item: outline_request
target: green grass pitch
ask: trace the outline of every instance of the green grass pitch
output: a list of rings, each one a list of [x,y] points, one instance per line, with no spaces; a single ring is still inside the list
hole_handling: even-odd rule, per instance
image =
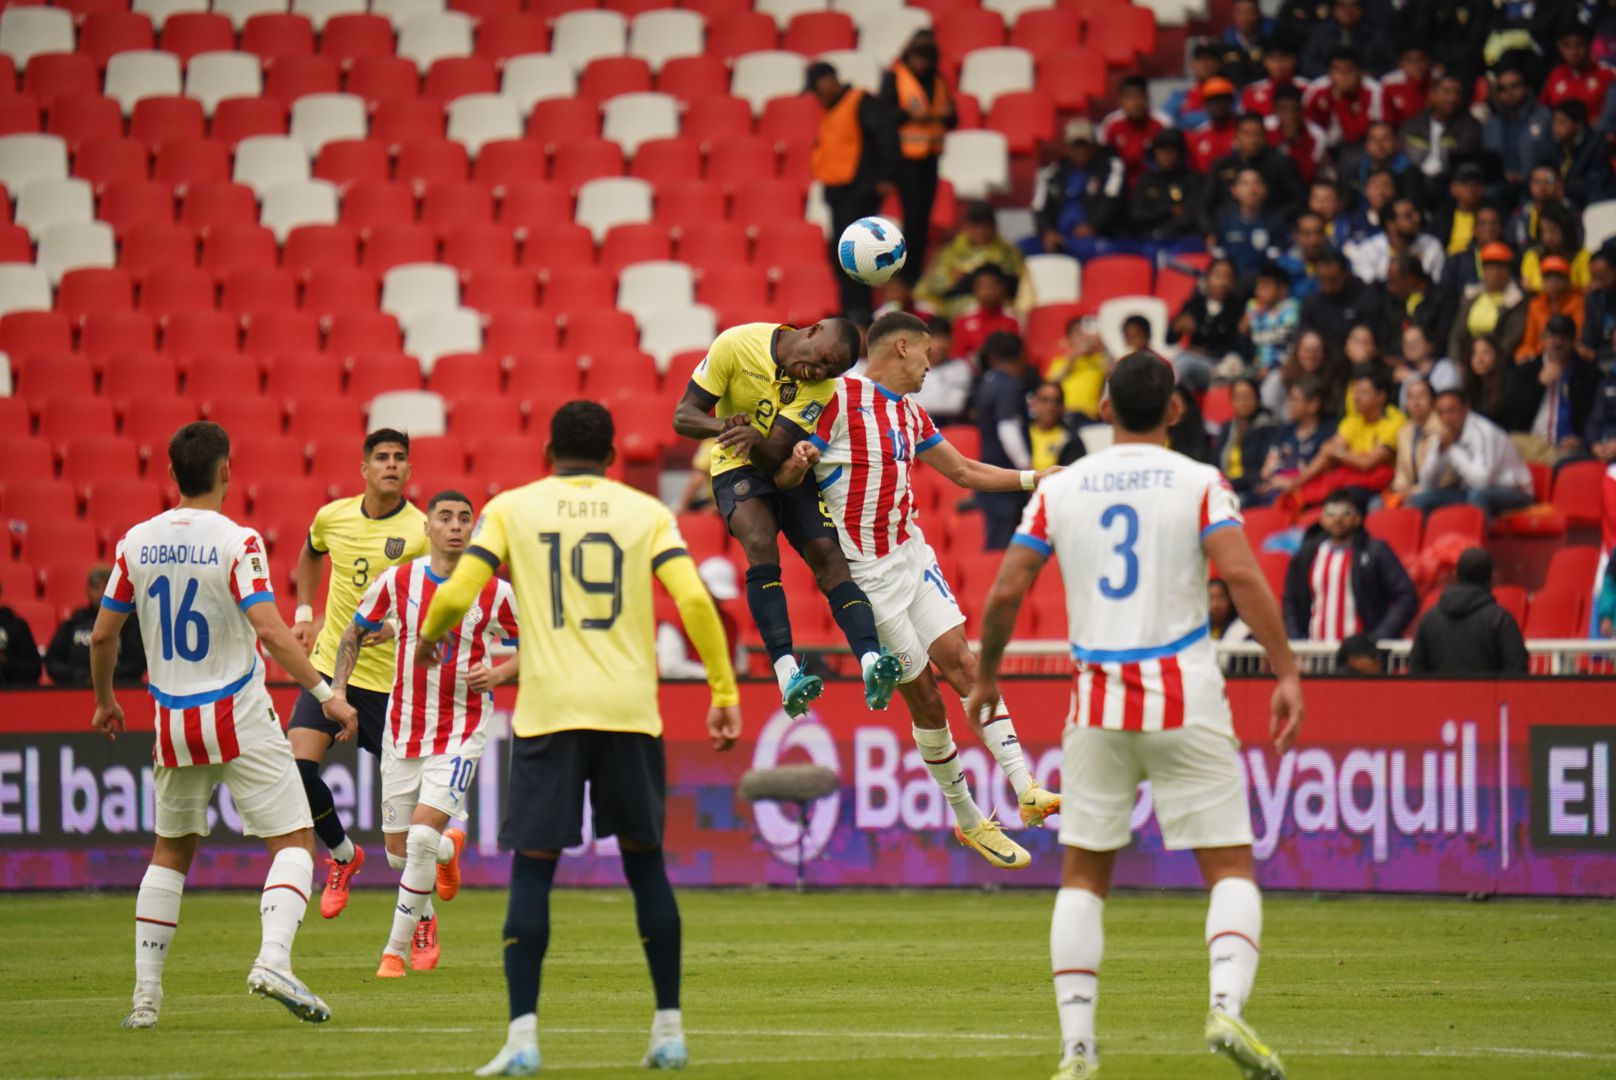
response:
[[[471,890],[440,908],[444,955],[440,969],[384,984],[372,977],[391,913],[391,892],[359,891],[341,919],[326,923],[312,906],[295,948],[297,971],[334,1009],[326,1026],[299,1025],[277,1006],[245,994],[244,978],[259,939],[254,894],[188,894],[166,976],[163,1020],[155,1031],[119,1030],[131,989],[133,897],[129,894],[4,896],[0,908],[11,942],[0,961],[0,1000],[7,1018],[0,1077],[285,1078],[467,1075],[503,1042],[505,1003],[499,948],[504,894]],[[1054,1070],[1058,1043],[1047,957],[1048,892],[690,892],[681,895],[685,930],[685,1019],[693,1069],[711,1078],[1045,1078]],[[1600,903],[1270,897],[1266,905],[1265,953],[1249,1017],[1284,1054],[1294,1078],[1616,1077],[1616,906]],[[1106,954],[1099,1017],[1106,1079],[1237,1076],[1198,1044],[1205,1003],[1204,902],[1200,897],[1121,894],[1108,905]],[[626,891],[558,891],[539,1022],[546,1075],[603,1078],[637,1075],[653,1005]]]

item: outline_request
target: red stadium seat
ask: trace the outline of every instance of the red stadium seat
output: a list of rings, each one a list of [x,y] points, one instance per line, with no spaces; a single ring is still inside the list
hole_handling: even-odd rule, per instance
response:
[[[1545,591],[1580,591],[1585,595],[1591,595],[1599,559],[1599,548],[1592,545],[1570,545],[1557,549],[1551,556],[1543,587]]]
[[[449,10],[462,12],[480,20],[485,25],[489,19],[518,12],[521,6],[520,0],[450,0],[447,6]]]
[[[473,179],[493,186],[498,192],[511,185],[530,183],[536,177],[542,177],[548,173],[548,156],[543,146],[535,140],[523,139],[502,139],[484,143],[473,165]]]
[[[759,179],[733,191],[729,219],[750,229],[772,224],[801,221],[804,211],[804,194],[796,185],[784,180],[771,180]]]
[[[675,181],[699,180],[702,170],[702,156],[700,144],[687,136],[650,140],[640,143],[633,157],[630,170],[631,175],[646,180],[654,185]]]
[[[257,398],[261,391],[261,370],[257,361],[233,352],[197,354],[188,367],[185,383],[185,393],[211,414],[216,406],[228,400]]]
[[[433,132],[414,131],[402,138],[435,137],[441,134],[441,103],[434,99],[420,98],[420,81],[418,68],[412,61],[396,56],[367,57],[355,61],[348,70],[345,86],[347,92],[364,98],[374,110],[370,126],[371,137],[380,137],[392,144],[403,140],[393,129],[393,125],[400,122],[398,102],[419,101],[436,110],[440,127]],[[415,123],[421,123],[421,112],[417,111],[409,118]]]
[[[239,344],[239,322],[235,317],[210,309],[177,312],[167,318],[164,324],[163,351],[174,357],[184,370],[191,371],[188,362],[194,358],[219,353],[234,354]]]
[[[39,416],[39,436],[58,443],[65,438],[90,434],[110,434],[113,429],[110,404],[94,397],[94,372],[89,360],[81,355],[34,355],[13,358],[12,363],[18,390]]]
[[[120,140],[124,130],[123,116],[119,103],[98,93],[72,93],[58,95],[49,105],[45,131],[61,136],[77,156],[85,142],[100,140]]]
[[[253,485],[253,517],[277,521],[289,521],[299,520],[305,523],[300,530],[305,533],[317,512],[327,500],[325,486],[318,481],[299,475],[286,476],[265,476]]]
[[[98,560],[98,546],[94,528],[87,522],[74,519],[33,521],[22,535],[19,557],[22,561],[39,565],[70,562],[86,567]],[[83,595],[82,577],[79,596]],[[132,475],[127,479],[134,480]]]
[[[460,439],[455,436],[429,436],[412,438],[410,448],[410,463],[413,471],[439,474],[464,472],[466,465],[466,451]]]
[[[182,198],[179,217],[179,222],[197,230],[210,230],[225,226],[257,227],[258,213],[256,198],[251,188],[228,180],[220,180],[189,184]],[[274,236],[264,229],[272,245]]]
[[[368,270],[332,267],[313,271],[307,274],[300,309],[327,322],[350,313],[359,319],[378,314],[374,310],[379,294],[379,285],[376,275]],[[327,350],[335,347],[328,338]]]
[[[637,349],[639,335],[637,325],[631,315],[614,310],[579,310],[568,308],[563,345],[571,356]]]
[[[287,354],[318,352],[320,345],[320,326],[316,315],[297,311],[268,311],[254,316],[247,320],[242,350],[247,356],[264,357],[282,357]],[[271,375],[277,361],[271,361]],[[309,392],[316,392],[315,386],[311,385]]]
[[[1562,465],[1553,476],[1552,504],[1565,515],[1567,526],[1573,529],[1585,528],[1594,529],[1599,528],[1602,520],[1602,491],[1607,466],[1602,462],[1590,460]]]
[[[807,93],[772,98],[766,102],[758,121],[758,135],[776,147],[795,141],[807,141],[810,145],[824,111],[818,100]]]
[[[292,311],[297,307],[298,286],[296,277],[288,272],[272,266],[260,267],[243,267],[232,271],[223,279],[220,303],[220,310],[239,316],[254,316],[265,312]]]
[[[677,97],[683,104],[688,105],[699,99],[728,96],[730,86],[730,74],[723,61],[715,56],[702,55],[672,58],[664,62],[655,79],[655,90]]]
[[[744,99],[726,94],[702,97],[691,101],[682,119],[681,134],[708,146],[720,139],[750,135],[753,129],[753,117],[750,104]]]
[[[840,11],[804,11],[791,17],[781,42],[780,48],[812,57],[825,52],[855,48],[857,43],[857,30],[850,16]]]
[[[97,63],[83,53],[45,53],[31,57],[25,67],[22,89],[49,110],[62,95],[100,95],[101,81]]]
[[[418,390],[423,388],[419,363],[401,352],[356,354],[351,361],[347,384],[347,395],[365,403],[380,393],[403,390]]]
[[[65,354],[72,352],[72,325],[66,316],[57,312],[33,311],[19,311],[0,317],[0,351],[9,355],[14,360],[30,354]]]
[[[625,460],[640,462],[653,462],[659,459],[663,448],[671,444],[675,437],[667,421],[667,411],[664,403],[651,395],[635,395],[617,399],[611,405],[618,445]],[[828,622],[828,611],[820,617]],[[651,359],[644,357],[648,365]]]
[[[154,479],[101,482],[89,485],[86,495],[86,519],[92,527],[101,548],[110,555],[119,539],[131,528],[165,509],[163,486]]]
[[[346,68],[358,59],[395,56],[394,30],[391,23],[382,15],[350,13],[332,16],[328,19],[320,36],[319,54],[333,58]]]
[[[1044,89],[1001,94],[994,101],[987,118],[987,126],[1005,135],[1009,153],[1027,155],[1035,153],[1041,144],[1052,140],[1055,135],[1055,108],[1051,95]]]
[[[784,321],[795,325],[806,325],[839,310],[839,297],[828,266],[823,263],[784,267],[775,290],[774,303],[782,309]]]
[[[760,267],[775,275],[788,266],[820,262],[826,257],[826,239],[818,227],[802,220],[768,223],[758,229],[754,261]]]
[[[327,398],[299,398],[289,410],[288,435],[306,440],[323,439],[347,434],[357,436],[363,434],[363,419],[360,403],[344,398],[331,397]]]
[[[0,226],[0,263],[32,263],[34,257],[32,241],[26,229],[15,225]]]
[[[300,15],[267,13],[251,16],[242,28],[240,50],[258,55],[263,60],[272,75],[289,62],[313,58],[315,37],[312,25],[308,19]],[[305,66],[302,71],[313,70]],[[293,97],[282,98],[289,102]]]
[[[684,0],[678,6],[697,12],[710,22],[722,17],[752,10],[751,0]]]
[[[400,146],[395,162],[395,177],[398,182],[416,185],[418,190],[429,185],[465,181],[469,174],[469,161],[466,149],[462,144],[444,139],[411,141]]]
[[[679,513],[677,521],[678,527],[693,557],[700,561],[709,557],[723,555],[729,544],[729,533],[723,518],[714,512]]]
[[[55,310],[75,323],[81,322],[88,314],[99,312],[125,312],[133,310],[133,284],[128,274],[122,270],[106,268],[80,268],[66,273],[58,287]],[[4,320],[0,320],[0,335],[4,335]]]
[[[1107,9],[1104,18],[1091,21],[1087,27],[1085,45],[1099,52],[1108,66],[1125,68],[1135,64],[1140,56],[1148,56],[1155,51],[1156,31],[1154,13],[1147,8],[1119,5]]]
[[[219,14],[196,12],[177,12],[170,14],[162,26],[159,47],[180,57],[182,64],[187,64],[198,53],[210,51],[230,51],[235,48],[236,36],[234,27],[228,18]]]
[[[625,56],[595,58],[587,64],[578,79],[578,93],[581,98],[599,105],[613,97],[626,93],[649,92],[652,88],[652,76],[649,64],[639,57]]]
[[[408,263],[435,262],[437,243],[431,231],[422,225],[408,224],[373,228],[367,235],[361,261],[362,268],[380,276],[393,267]]]
[[[462,297],[462,304],[488,315],[501,312],[533,310],[537,305],[537,283],[532,272],[512,266],[491,266],[485,265],[467,270]],[[508,244],[509,233],[491,225],[488,229],[495,230]],[[449,257],[446,244],[445,261],[457,266],[463,265]]]
[[[563,272],[553,273],[546,281],[543,302],[544,309],[554,316],[566,319],[585,312],[596,312],[614,307],[616,298],[616,282],[614,273],[603,268],[592,266],[565,267]]]
[[[95,364],[102,365],[107,358],[120,354],[150,354],[156,351],[156,324],[152,316],[143,313],[121,312],[97,312],[86,316],[81,330],[79,350]]]
[[[14,436],[0,436],[0,486],[25,480],[30,481],[49,477],[54,470],[53,451],[47,439],[18,435]]]
[[[1037,53],[1037,86],[1051,94],[1057,108],[1065,112],[1085,110],[1091,102],[1104,98],[1108,90],[1103,60],[1093,49],[1082,47],[1066,47]]]
[[[1588,600],[1587,587],[1572,589],[1560,587],[1552,588],[1547,585],[1531,598],[1523,631],[1524,638],[1533,639],[1561,639],[1586,637],[1589,629],[1586,614]]]
[[[472,353],[449,354],[439,358],[427,381],[427,388],[446,398],[464,396],[497,396],[502,392],[503,370],[501,359],[495,355]]]
[[[122,406],[123,417],[121,435],[135,442],[143,457],[149,462],[155,457],[161,462],[169,440],[179,428],[199,418],[199,406],[194,400],[169,394],[161,397],[143,397],[131,395]],[[173,385],[173,371],[170,367],[168,381],[162,385],[165,390]]]
[[[491,477],[497,472],[510,479],[498,485],[500,489],[521,485],[538,478],[544,468],[543,445],[548,436],[548,429],[542,432],[525,435],[511,434],[481,437],[469,444],[477,475]]]
[[[253,223],[213,223],[203,235],[201,267],[221,279],[243,269],[271,269],[278,262],[278,250],[274,234],[266,227]]]
[[[440,261],[455,267],[463,272],[484,271],[520,274],[525,272],[513,270],[516,260],[515,233],[508,226],[488,224],[460,226],[449,230],[444,239]]]
[[[773,50],[777,47],[778,35],[775,20],[770,16],[753,10],[709,18],[704,52],[729,63],[747,53]]]
[[[219,102],[215,108],[211,123],[211,138],[234,148],[242,139],[262,135],[283,135],[287,132],[288,116],[286,107],[281,101],[271,96],[227,98]]]
[[[553,353],[557,348],[559,337],[554,316],[538,311],[506,311],[493,313],[490,317],[484,332],[483,351],[504,361],[514,358]]]
[[[568,191],[574,191],[589,180],[622,175],[625,170],[622,150],[617,143],[599,139],[579,139],[558,145],[552,165],[551,179]]]
[[[330,181],[343,187],[358,183],[387,183],[391,174],[391,160],[383,143],[372,139],[333,140],[322,146],[314,162],[313,177]]]
[[[178,376],[173,358],[149,352],[116,352],[107,357],[102,380],[101,395],[111,401],[123,417],[125,430],[129,427],[131,402],[148,399],[158,402],[170,400],[178,393]]]
[[[715,183],[704,181],[680,181],[659,186],[655,193],[655,220],[677,229],[724,221],[726,198],[722,187]]]
[[[1369,514],[1365,521],[1365,527],[1370,535],[1385,542],[1405,563],[1411,563],[1420,548],[1420,536],[1424,521],[1419,511],[1410,506],[1377,510]],[[1249,532],[1250,512],[1246,513]]]
[[[341,397],[342,391],[343,363],[337,358],[314,351],[303,351],[272,355],[265,354],[267,361],[267,377],[263,394],[273,400],[286,400],[289,409],[298,407],[303,400],[319,397]]]
[[[194,250],[194,241],[189,231],[181,227],[159,227],[158,231],[133,229],[125,246],[125,266],[141,277],[139,309],[157,319],[164,319],[181,312],[211,311],[215,303],[216,289],[211,275],[191,265],[194,259],[180,259],[181,255]],[[137,258],[128,253],[138,242],[142,256]],[[172,252],[173,260],[166,263],[161,256]]]
[[[167,140],[156,147],[152,175],[154,179],[179,186],[195,185],[213,182],[228,182],[230,175],[230,149],[223,143],[197,138],[183,138]]]
[[[0,97],[0,135],[39,132],[41,119],[39,105],[29,96],[13,93]]]
[[[32,421],[27,404],[22,398],[15,396],[0,397],[0,438],[24,436],[30,434]]]
[[[657,374],[654,359],[637,349],[621,349],[617,350],[589,352],[581,364],[586,392],[593,397],[611,397],[626,394],[639,394],[654,396],[657,391]]]
[[[389,226],[413,225],[416,215],[416,199],[410,188],[403,184],[358,182],[349,187],[344,195],[339,214],[340,222],[355,229],[364,237],[373,229]]]
[[[559,228],[572,221],[572,202],[570,192],[562,186],[543,181],[507,184],[500,201],[499,222],[514,229],[520,235],[531,236],[535,228]],[[593,259],[593,243],[591,239],[589,259]],[[587,235],[589,230],[577,225]]]
[[[78,438],[66,444],[63,451],[62,479],[74,485],[81,491],[93,483],[132,481],[138,477],[140,464],[138,448],[132,441],[108,434]]]
[[[537,271],[543,276],[548,272],[571,273],[576,270],[593,268],[595,249],[592,235],[586,227],[563,221],[528,225],[522,251],[521,266]]]
[[[354,229],[343,225],[303,225],[290,230],[283,247],[281,262],[284,268],[304,277],[319,268],[346,269],[356,267],[358,263],[358,238]]]
[[[677,236],[677,258],[699,269],[742,266],[747,262],[749,245],[744,227],[725,221],[713,221],[709,223],[688,225],[679,230]]]
[[[497,62],[528,53],[545,53],[549,51],[550,39],[548,20],[543,16],[527,12],[512,11],[508,13],[486,16],[479,21],[476,33],[476,53]]]
[[[282,429],[283,413],[282,403],[265,397],[229,398],[214,401],[205,408],[209,419],[232,431],[251,431],[269,435],[278,435]]]
[[[1081,36],[1081,21],[1076,13],[1061,7],[1025,9],[1015,17],[1008,44],[1038,54],[1059,48],[1071,48],[1079,45]]]
[[[767,282],[763,272],[743,264],[732,264],[724,266],[712,266],[703,270],[698,280],[697,301],[719,310],[723,322],[723,311],[727,306],[749,307],[755,310],[768,302]]]
[[[1435,539],[1450,534],[1456,534],[1471,540],[1477,547],[1485,544],[1485,515],[1478,507],[1467,505],[1456,505],[1437,508],[1427,516],[1422,539],[1422,546],[1429,546]]]
[[[420,221],[441,237],[451,230],[460,227],[492,224],[494,217],[494,202],[492,190],[488,185],[473,181],[434,184],[424,191],[421,202]]]
[[[126,241],[135,227],[148,225],[158,229],[173,222],[175,210],[173,190],[170,185],[144,180],[111,184],[101,192],[98,211],[99,218],[113,227],[115,233]],[[181,246],[189,249],[182,259],[187,263],[195,263],[194,239],[187,236],[181,242]],[[124,267],[129,268],[129,252],[126,242]]]
[[[351,307],[331,314],[325,351],[338,357],[356,357],[369,354],[396,354],[402,351],[402,336],[396,319],[391,315],[375,310],[373,302],[369,310],[359,310]]]
[[[514,435],[521,433],[525,417],[520,400],[510,396],[459,396],[450,401],[449,430],[465,440],[484,440],[492,437]]]
[[[1516,585],[1493,585],[1492,590],[1494,598],[1498,605],[1511,615],[1518,626],[1524,626],[1526,621],[1527,607],[1527,593],[1524,587]]]
[[[1003,45],[1005,40],[1004,19],[998,12],[971,8],[964,8],[941,15],[935,21],[935,35],[945,69],[955,73],[966,54],[977,49]]]
[[[1092,308],[1107,299],[1124,296],[1151,294],[1153,268],[1149,260],[1139,256],[1127,255],[1111,255],[1088,260],[1082,267],[1082,298],[1085,305]]]
[[[7,483],[4,488],[4,511],[0,515],[0,525],[7,526],[12,533],[18,533],[38,523],[56,520],[75,520],[78,516],[78,497],[72,485],[47,477],[38,479],[20,479]],[[4,594],[0,594],[0,604],[13,591],[9,584]],[[29,583],[25,595],[34,596],[35,584]],[[4,565],[8,567],[15,565],[8,558]],[[9,541],[5,550],[9,557]]]
[[[151,156],[146,146],[132,139],[113,137],[89,139],[80,145],[74,157],[73,175],[103,189],[115,186],[132,186],[144,184],[150,174]],[[172,186],[165,184],[170,209],[168,215],[172,218]],[[99,216],[110,221],[104,205]]]
[[[317,93],[340,92],[342,79],[339,63],[329,57],[300,54],[273,60],[268,69],[265,81],[265,93],[288,106],[298,98]],[[243,51],[260,51],[247,48],[244,40]]]
[[[143,14],[112,11],[96,11],[86,16],[79,27],[77,51],[89,57],[104,68],[109,58],[118,52],[153,49],[154,35],[150,20]]]
[[[601,268],[613,274],[619,273],[624,266],[639,262],[671,259],[672,247],[667,226],[653,223],[615,225],[607,233],[602,242],[597,262]]]
[[[710,144],[707,157],[706,174],[708,181],[719,184],[732,197],[741,188],[757,183],[773,181],[777,174],[777,155],[772,141],[759,136],[723,138]]]
[[[478,93],[497,93],[499,89],[499,77],[492,60],[484,56],[446,57],[433,61],[424,80],[423,95],[446,105],[458,97]]]

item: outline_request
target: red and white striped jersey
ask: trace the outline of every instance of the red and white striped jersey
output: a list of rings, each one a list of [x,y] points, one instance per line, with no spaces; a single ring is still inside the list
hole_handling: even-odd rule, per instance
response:
[[[131,528],[118,543],[113,569],[102,600],[104,608],[137,615],[148,668],[148,689],[155,702],[155,762],[166,767],[225,763],[254,740],[282,735],[264,684],[256,633],[245,615],[247,608],[274,599],[264,544],[259,534],[212,510],[172,509]]]
[[[821,455],[815,470],[817,486],[832,518],[836,521],[843,551],[848,561],[866,561],[881,558],[919,532],[911,475],[918,456],[943,440],[923,407],[865,378],[842,377],[833,396],[822,407],[812,403],[796,415]]]
[[[495,577],[485,587],[455,633],[445,636],[445,661],[434,669],[419,668],[413,662],[421,621],[436,590],[446,579],[433,574],[428,556],[388,569],[373,582],[357,609],[354,621],[366,630],[377,630],[390,616],[399,622],[395,681],[389,705],[388,733],[394,749],[404,758],[457,753],[469,737],[478,731],[491,709],[492,695],[472,693],[465,681],[471,670],[485,661],[491,641],[514,645],[518,634],[515,595],[509,583]]]
[[[1312,609],[1309,624],[1309,640],[1336,644],[1363,631],[1356,609],[1351,580],[1355,551],[1352,546],[1340,547],[1326,541],[1320,544],[1309,572],[1309,579],[1312,595]]]
[[[1121,730],[1154,731],[1195,724],[1233,731],[1208,625],[1208,569],[1202,541],[1215,530],[1241,524],[1237,500],[1218,470],[1161,447],[1128,443],[1091,454],[1041,483],[1031,498],[1013,542],[1057,557],[1066,591],[1070,647],[1079,673],[1070,723]]]

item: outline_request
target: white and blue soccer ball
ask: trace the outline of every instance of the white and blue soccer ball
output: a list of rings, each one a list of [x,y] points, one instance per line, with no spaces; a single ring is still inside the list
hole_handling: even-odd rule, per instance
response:
[[[904,265],[907,253],[905,238],[897,225],[886,218],[871,216],[856,220],[843,231],[838,244],[837,255],[839,266],[849,277],[869,285],[878,285],[890,280]]]

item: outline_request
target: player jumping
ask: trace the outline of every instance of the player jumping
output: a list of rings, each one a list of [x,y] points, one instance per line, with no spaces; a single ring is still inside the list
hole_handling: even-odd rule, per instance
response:
[[[1031,856],[978,808],[970,792],[928,658],[963,700],[977,685],[977,660],[962,629],[965,619],[920,528],[910,481],[916,460],[924,462],[961,487],[981,491],[1018,491],[1034,487],[1040,475],[995,467],[966,458],[942,437],[923,408],[905,396],[919,390],[927,372],[930,334],[923,320],[901,312],[884,315],[869,328],[867,378],[839,378],[829,400],[785,405],[758,457],[767,463],[787,457],[773,478],[781,491],[794,491],[811,469],[821,496],[830,508],[852,576],[871,598],[881,643],[903,663],[899,689],[914,721],[913,737],[923,760],[947,797],[956,820],[956,837],[999,869],[1023,869]],[[986,723],[967,718],[1014,787],[1024,824],[1038,825],[1060,808],[1060,797],[1044,789],[1026,767],[1008,708],[1000,700]]]
[[[657,500],[603,477],[614,453],[612,416],[598,403],[575,401],[555,413],[546,452],[555,475],[497,496],[485,506],[466,557],[434,595],[416,647],[416,663],[431,663],[436,643],[462,619],[501,563],[509,563],[525,620],[520,639],[520,686],[513,723],[509,784],[499,843],[514,850],[504,950],[510,1020],[506,1045],[476,1075],[531,1075],[540,1069],[536,1018],[540,973],[549,938],[549,898],[562,849],[581,843],[586,783],[597,837],[616,835],[656,996],[650,1046],[642,1064],[656,1068],[682,1068],[688,1060],[679,1009],[681,921],[664,863],[665,761],[658,705],[651,578],[654,574],[675,599],[687,632],[705,664],[713,699],[706,726],[716,750],[731,749],[742,731],[738,697],[722,623],[668,510]]]
[[[738,326],[721,333],[694,374],[676,410],[672,426],[679,435],[697,439],[717,438],[710,462],[715,502],[747,557],[746,586],[748,606],[769,655],[788,715],[801,716],[824,689],[821,678],[802,671],[795,657],[788,605],[782,584],[778,538],[782,533],[810,567],[853,654],[860,658],[868,706],[885,710],[902,670],[896,659],[883,655],[868,598],[851,577],[823,503],[811,489],[778,492],[769,474],[750,463],[751,451],[764,440],[782,406],[826,401],[834,389],[829,380],[851,368],[860,354],[859,328],[845,319],[830,318],[800,330],[765,322]]]
[[[473,528],[473,507],[468,496],[453,490],[436,493],[428,503],[426,529],[430,555],[387,570],[371,585],[338,646],[332,688],[343,701],[362,645],[390,619],[398,620],[396,676],[380,755],[384,836],[389,864],[402,873],[390,936],[377,972],[379,978],[403,978],[405,948],[410,948],[410,967],[418,971],[436,967],[439,955],[436,915],[427,911],[434,889],[441,900],[453,900],[460,886],[459,856],[465,840],[463,830],[447,828],[451,820],[465,820],[467,799],[486,740],[491,688],[516,676],[516,660],[491,668],[485,662],[491,643],[516,644],[517,625],[514,595],[508,583],[495,578],[478,597],[470,618],[463,620],[441,666],[418,669],[411,663],[421,615],[439,585],[446,581],[461,558]]]
[[[177,926],[185,880],[201,837],[209,834],[209,804],[220,782],[228,788],[246,834],[263,838],[272,858],[260,902],[261,948],[247,978],[248,991],[280,1002],[302,1021],[324,1022],[331,1010],[292,973],[290,949],[307,907],[313,877],[313,836],[309,808],[264,682],[257,642],[312,695],[341,740],[352,738],[357,722],[353,707],[333,697],[276,611],[263,542],[256,532],[221,515],[230,475],[228,434],[214,423],[198,422],[181,427],[169,442],[169,471],[181,494],[177,507],[131,528],[121,540],[91,638],[91,674],[97,700],[92,725],[114,740],[125,728],[125,715],[112,690],[120,632],[131,611],[138,613],[155,705],[155,839],[153,855],[137,895],[134,1003],[122,1026],[145,1029],[157,1025],[163,997],[162,973]]]
[[[1101,415],[1114,426],[1115,446],[1082,459],[1037,489],[1002,564],[983,617],[981,673],[967,710],[981,716],[998,701],[997,666],[1023,600],[1050,554],[1058,556],[1067,594],[1071,648],[1077,669],[1072,712],[1064,732],[1061,841],[1066,848],[1052,925],[1051,950],[1064,1056],[1055,1080],[1091,1080],[1099,1074],[1095,1043],[1095,1004],[1103,943],[1102,915],[1117,851],[1128,844],[1138,781],[1151,780],[1155,812],[1167,850],[1192,849],[1211,893],[1205,933],[1210,956],[1210,1007],[1204,1031],[1208,1048],[1228,1055],[1249,1080],[1284,1077],[1280,1058],[1241,1017],[1258,965],[1262,923],[1261,896],[1255,881],[1250,814],[1224,685],[1208,630],[1208,560],[1213,560],[1278,678],[1271,705],[1271,730],[1278,753],[1289,750],[1303,722],[1303,697],[1278,607],[1245,537],[1235,497],[1217,470],[1165,449],[1167,429],[1181,418],[1172,369],[1154,354],[1134,353],[1120,361],[1110,376]]]
[[[297,607],[292,632],[328,683],[334,669],[337,647],[367,587],[387,568],[426,554],[425,516],[403,497],[410,475],[408,435],[391,429],[377,429],[364,439],[361,471],[365,493],[328,503],[316,513],[296,568]],[[297,698],[287,732],[313,817],[315,831],[330,852],[326,885],[319,904],[323,918],[336,918],[346,906],[352,877],[363,868],[365,853],[349,839],[318,767],[336,732],[321,714],[317,700],[306,692]],[[359,714],[359,748],[378,755],[393,675],[394,643],[377,642],[358,659],[346,696]],[[321,576],[321,559],[330,554],[331,572],[322,626],[316,626],[312,604]]]

